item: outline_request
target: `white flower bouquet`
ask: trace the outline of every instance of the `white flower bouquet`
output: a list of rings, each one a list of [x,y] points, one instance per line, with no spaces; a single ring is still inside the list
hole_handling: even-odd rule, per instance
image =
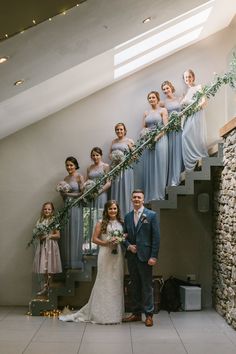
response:
[[[145,138],[150,131],[148,128],[143,128],[141,131],[139,136],[141,137],[139,138]]]
[[[95,186],[96,184],[97,183],[93,180],[89,179],[84,183],[83,188],[83,193],[87,192],[89,190]]]
[[[62,192],[66,193],[70,192],[72,188],[71,187],[68,183],[64,181],[61,181],[57,184],[56,189],[58,192]]]
[[[117,254],[117,245],[121,243],[125,240],[125,236],[123,232],[120,230],[116,229],[108,232],[107,239],[112,244],[113,248],[111,253],[113,254]]]
[[[111,166],[114,167],[124,160],[125,156],[123,152],[120,150],[115,150],[113,151],[112,151],[111,155],[111,159],[112,161]]]

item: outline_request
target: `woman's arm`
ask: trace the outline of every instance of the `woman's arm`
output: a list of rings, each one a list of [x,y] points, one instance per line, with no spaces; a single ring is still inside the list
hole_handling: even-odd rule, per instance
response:
[[[101,235],[101,221],[100,221],[96,224],[92,237],[92,242],[98,245],[103,246],[107,246],[109,245],[109,241],[107,240],[102,240],[100,239]]]
[[[99,193],[100,194],[106,191],[110,188],[111,185],[111,181],[107,181],[100,190]],[[108,173],[110,169],[109,165],[104,163],[103,168],[103,169],[106,175]]]
[[[161,114],[164,126],[168,124],[168,112],[166,108],[162,108],[160,114]],[[155,141],[156,139],[156,141],[160,139],[165,133],[164,131],[160,133],[156,136]]]
[[[148,113],[149,112],[145,111],[143,117],[143,128],[146,128],[146,124],[145,120],[148,114]]]
[[[112,152],[112,146],[114,143],[116,139],[112,140],[112,142],[110,148],[109,156],[110,160],[112,160],[111,156]]]
[[[202,109],[206,107],[207,101],[205,96],[203,97],[202,97],[200,101],[198,107],[199,105],[200,109]],[[202,85],[198,85],[198,91],[201,91],[202,89]]]
[[[58,240],[60,237],[60,231],[58,230],[53,230],[49,237],[50,239],[54,240]]]
[[[78,175],[78,180],[77,180],[79,187],[80,191],[79,194],[80,196],[83,192],[83,188],[85,181],[84,182],[84,177],[82,175]]]
[[[134,141],[133,140],[129,138],[128,141],[128,146],[131,151],[134,145]]]

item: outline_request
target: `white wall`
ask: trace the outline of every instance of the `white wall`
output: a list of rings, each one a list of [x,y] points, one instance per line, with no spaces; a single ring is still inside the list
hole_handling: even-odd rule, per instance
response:
[[[69,154],[78,157],[83,174],[90,161],[89,156],[92,146],[101,146],[104,150],[104,159],[107,160],[110,143],[114,135],[113,128],[116,123],[122,121],[127,125],[128,135],[136,139],[141,128],[142,114],[147,107],[146,96],[150,89],[159,89],[162,80],[171,79],[176,86],[178,93],[182,92],[183,88],[181,75],[185,69],[192,68],[196,73],[197,81],[203,83],[209,82],[212,78],[213,72],[222,72],[226,70],[227,55],[235,44],[236,28],[235,24],[229,28],[213,36],[139,72],[59,112],[0,141],[0,193],[1,197],[0,214],[1,231],[0,270],[1,287],[0,300],[0,305],[26,305],[30,299],[31,288],[32,249],[26,249],[27,242],[31,237],[31,230],[38,216],[42,203],[47,200],[52,200],[57,207],[61,206],[61,201],[55,190],[55,184],[65,176],[64,161]],[[208,139],[210,144],[218,139],[218,130],[230,117],[225,117],[226,107],[225,89],[223,89],[209,104],[207,110]],[[168,250],[162,250],[162,256],[164,260],[164,252],[168,254]]]

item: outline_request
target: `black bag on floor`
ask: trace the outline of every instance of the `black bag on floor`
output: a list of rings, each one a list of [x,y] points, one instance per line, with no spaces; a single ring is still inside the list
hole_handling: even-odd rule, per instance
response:
[[[161,309],[165,310],[169,312],[175,312],[180,310],[181,309],[180,290],[180,286],[198,286],[198,284],[192,284],[188,282],[175,278],[172,276],[165,281],[161,291]]]

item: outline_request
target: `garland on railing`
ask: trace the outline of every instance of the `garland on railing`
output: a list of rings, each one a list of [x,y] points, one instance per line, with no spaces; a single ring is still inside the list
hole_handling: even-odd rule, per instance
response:
[[[194,101],[179,112],[173,112],[170,114],[168,124],[161,127],[157,126],[156,129],[150,131],[138,139],[132,150],[125,153],[124,159],[101,178],[97,179],[96,184],[86,190],[82,195],[77,198],[70,198],[65,202],[65,207],[57,212],[53,221],[49,226],[45,227],[45,230],[34,228],[32,239],[28,242],[27,246],[30,246],[38,236],[43,233],[48,233],[54,229],[60,229],[67,223],[69,216],[69,212],[72,207],[80,205],[82,203],[87,203],[97,197],[101,188],[108,180],[112,181],[119,175],[121,171],[128,168],[132,168],[132,164],[138,162],[145,148],[151,148],[155,146],[155,139],[157,135],[163,132],[178,131],[181,129],[181,119],[186,119],[201,109],[199,105],[201,99],[205,97],[208,98],[214,97],[222,85],[229,84],[231,88],[236,89],[236,55],[233,53],[233,58],[228,72],[221,76],[216,74],[213,81],[210,85],[206,85],[199,91],[197,91],[193,97]]]

